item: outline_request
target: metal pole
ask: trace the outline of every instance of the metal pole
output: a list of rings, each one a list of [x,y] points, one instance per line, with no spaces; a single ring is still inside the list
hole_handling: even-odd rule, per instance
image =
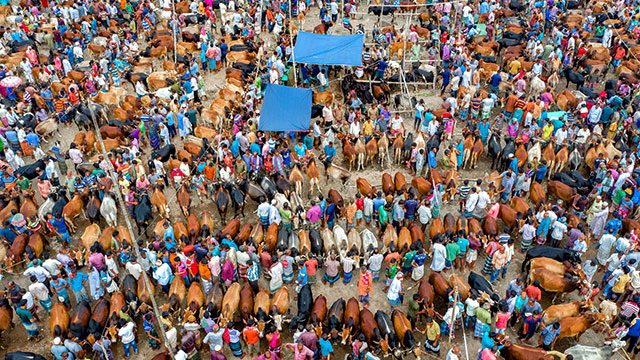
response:
[[[294,49],[293,38],[293,32],[292,30],[293,26],[292,5],[291,0],[288,0],[289,8],[289,32],[291,51],[291,58],[293,70],[294,78],[294,86],[297,87],[297,74],[294,54],[293,47]],[[300,1],[305,1],[303,0],[297,0]]]
[[[172,16],[173,20],[172,29],[173,36],[174,50],[174,64],[177,69],[177,32],[176,34],[177,22],[178,20],[175,8],[175,0],[171,0],[172,6]]]
[[[135,239],[135,235],[128,210],[125,205],[123,197],[118,184],[114,169],[109,162],[108,173],[116,187],[114,192],[121,212],[125,221],[126,227],[130,234],[134,251],[137,258],[141,258],[139,247]],[[150,295],[153,311],[156,318],[165,347],[167,347],[169,343],[164,329],[159,322],[161,315],[155,299],[155,295],[151,288],[151,284],[146,272],[143,271],[141,274],[147,290]],[[100,133],[98,124],[95,118],[95,114],[92,106],[89,106],[90,111],[92,116],[92,120],[98,141],[100,144],[102,154],[106,159],[107,153],[103,139]],[[175,360],[175,357],[173,353],[174,349],[170,349],[168,352],[171,358]]]

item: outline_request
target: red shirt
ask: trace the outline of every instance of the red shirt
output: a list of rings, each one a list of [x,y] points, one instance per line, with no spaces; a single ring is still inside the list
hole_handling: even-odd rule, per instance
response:
[[[305,262],[305,266],[307,270],[307,274],[308,276],[312,276],[316,274],[317,270],[318,263],[317,260],[313,259],[310,259]]]
[[[535,286],[533,285],[529,285],[525,290],[526,293],[529,298],[533,298],[534,300],[539,301],[541,300],[541,290]]]
[[[357,209],[363,211],[364,209],[364,199],[362,198],[358,198],[356,201],[356,203]]]

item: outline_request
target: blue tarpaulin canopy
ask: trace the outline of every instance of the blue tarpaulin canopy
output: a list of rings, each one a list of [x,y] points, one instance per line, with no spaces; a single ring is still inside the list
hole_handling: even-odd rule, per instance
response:
[[[309,129],[311,120],[312,98],[312,90],[305,88],[296,88],[273,84],[267,86],[261,112],[259,124],[259,130],[266,131],[304,131]]]
[[[362,66],[362,51],[364,44],[364,35],[360,34],[356,35],[331,35],[317,34],[305,32],[299,32],[297,38],[294,49],[294,61],[299,63],[325,65]]]

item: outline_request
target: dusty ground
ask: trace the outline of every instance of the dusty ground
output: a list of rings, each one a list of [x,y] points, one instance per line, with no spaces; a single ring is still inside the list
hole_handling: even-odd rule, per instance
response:
[[[45,339],[37,343],[26,343],[26,331],[19,322],[9,334],[4,334],[0,342],[3,347],[0,354],[20,350],[32,351],[50,357],[49,349],[52,340],[48,333],[48,316],[41,314],[43,320],[42,328],[46,334]],[[411,178],[406,168],[393,164],[383,169],[377,164],[352,175],[350,180],[343,184],[336,181],[331,181],[321,184],[324,194],[331,188],[339,190],[346,199],[352,197],[356,193],[355,182],[356,177],[364,177],[375,185],[380,184],[381,173],[388,172],[393,175],[397,171],[402,171],[410,180]],[[313,289],[314,297],[320,294],[326,296],[329,305],[339,298],[347,299],[356,296],[356,277],[348,286],[340,282],[330,288],[318,282]],[[374,313],[378,310],[390,311],[381,283],[375,283],[369,309]],[[224,83],[224,73],[206,74],[206,91],[210,101],[215,93]],[[483,155],[477,169],[461,171],[462,179],[477,179],[490,172],[488,158]],[[507,279],[498,282],[496,287],[502,294],[509,280],[521,275],[519,268],[523,256],[518,253],[509,269]],[[433,91],[428,88],[423,88],[411,93],[419,98],[424,98],[428,106],[435,107],[441,102],[440,97],[432,96]],[[451,340],[443,340],[440,359],[444,357],[449,348],[454,344],[458,345],[464,353],[465,345],[461,331],[456,331],[456,338]],[[159,352],[149,348],[144,340],[139,322],[139,329],[138,343],[140,347],[140,354],[133,358],[140,359],[149,358]],[[63,148],[67,148],[77,130],[74,125],[62,129],[55,139],[61,142]],[[580,339],[580,343],[584,345],[598,346],[602,345],[602,335],[589,330]],[[472,337],[472,331],[466,331],[466,343],[469,359],[474,359],[481,343]],[[213,204],[196,200],[192,207],[192,212],[206,211],[218,216]],[[175,201],[174,192],[170,189],[167,194],[171,208],[172,218],[180,221],[182,217]],[[360,22],[364,24],[369,36],[375,18],[359,15],[352,22],[355,28]],[[309,31],[318,23],[317,12],[315,7],[305,20],[303,28]],[[249,200],[243,222],[257,222],[252,212],[257,205]],[[442,215],[451,212],[457,216],[457,206],[454,202],[443,206]],[[411,296],[417,289],[410,279],[405,282],[406,297]],[[24,276],[7,275],[5,279],[18,281],[23,286],[27,285]],[[574,340],[565,340],[558,343],[558,348],[562,350],[575,344]],[[340,359],[347,350],[347,346],[337,345],[336,354]],[[412,113],[403,114],[408,129],[412,128]],[[343,34],[347,33],[340,23],[331,30],[335,34]],[[290,290],[293,300],[290,306],[293,315],[296,311],[296,303],[294,290]],[[118,345],[114,347],[116,358],[123,358],[122,348]],[[81,219],[78,233],[74,234],[74,239],[78,237],[87,222]],[[403,26],[406,17],[396,17],[396,26]],[[548,306],[552,296],[545,295],[543,305]],[[417,334],[417,340],[424,345],[424,336]],[[481,257],[475,270],[480,272],[482,264]],[[162,296],[158,296],[157,300],[161,304],[167,300]],[[381,26],[388,25],[390,19],[383,19]],[[506,334],[515,339],[515,334],[509,330]],[[202,350],[201,354],[205,359],[209,354]],[[291,353],[285,352],[285,358],[291,358]],[[286,339],[290,339],[291,332],[286,332]],[[338,81],[332,84],[338,90]],[[445,309],[437,308],[436,310],[443,313]],[[467,270],[461,275],[466,278]],[[456,135],[462,130],[457,128]],[[228,358],[233,356],[227,351]],[[406,311],[406,306],[400,307]],[[413,358],[413,354],[406,357]],[[266,286],[266,282],[260,285]]]

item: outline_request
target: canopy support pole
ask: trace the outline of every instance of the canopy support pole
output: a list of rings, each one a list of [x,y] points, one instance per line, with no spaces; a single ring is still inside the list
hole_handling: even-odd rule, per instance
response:
[[[294,83],[294,87],[297,87],[297,74],[295,58],[293,48],[294,50],[293,35],[293,30],[292,32],[293,26],[292,5],[292,4],[291,0],[288,0],[289,14],[289,34],[291,50],[291,58],[293,71]]]

